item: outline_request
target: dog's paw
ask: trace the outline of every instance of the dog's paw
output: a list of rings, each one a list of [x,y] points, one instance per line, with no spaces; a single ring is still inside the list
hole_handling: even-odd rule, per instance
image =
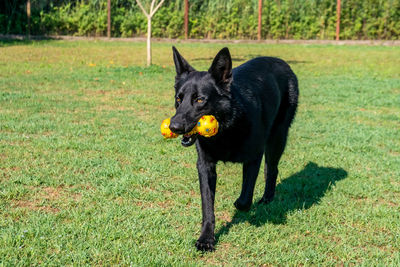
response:
[[[271,202],[272,202],[272,201],[274,197],[275,196],[269,196],[267,197],[263,196],[258,202],[258,204],[267,204]]]
[[[195,245],[198,250],[201,251],[210,251],[210,252],[215,250],[215,239],[213,238],[204,238],[200,237],[197,241]]]
[[[238,198],[234,203],[234,205],[237,209],[241,211],[246,212],[250,210],[252,204],[251,202],[249,203],[242,203]]]

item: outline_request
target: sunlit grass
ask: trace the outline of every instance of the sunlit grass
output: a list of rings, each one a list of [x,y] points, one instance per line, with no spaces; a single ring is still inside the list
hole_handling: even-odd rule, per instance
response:
[[[155,43],[153,47],[153,67],[145,68],[145,43],[44,41],[27,43],[1,43],[0,49],[0,265],[134,265],[295,265],[339,265],[343,263],[358,265],[399,265],[400,235],[400,47],[386,47],[229,44],[235,66],[257,55],[279,56],[289,62],[299,78],[301,96],[298,113],[291,130],[288,145],[280,165],[276,199],[267,206],[254,206],[249,213],[239,213],[232,206],[240,191],[242,166],[231,164],[219,164],[216,201],[217,241],[216,252],[203,254],[195,251],[194,244],[199,235],[201,220],[201,204],[195,167],[196,155],[194,148],[183,148],[178,140],[164,140],[159,132],[159,125],[163,119],[173,114],[173,92],[174,70],[170,43]],[[225,44],[179,44],[174,44],[196,69],[207,70],[213,57]],[[255,201],[262,197],[263,179],[261,171],[255,191]]]

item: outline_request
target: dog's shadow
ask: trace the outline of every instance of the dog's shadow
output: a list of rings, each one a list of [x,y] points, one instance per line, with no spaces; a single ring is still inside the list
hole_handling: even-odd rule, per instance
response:
[[[298,172],[287,178],[277,185],[275,197],[273,201],[268,204],[254,204],[249,212],[236,211],[231,221],[226,223],[216,232],[215,236],[217,242],[222,235],[227,234],[232,226],[246,221],[255,226],[262,226],[267,222],[271,222],[275,224],[285,224],[286,220],[287,214],[293,211],[309,209],[313,205],[318,203],[321,199],[331,188],[338,181],[347,177],[347,172],[340,168],[322,167],[310,161],[302,171]]]

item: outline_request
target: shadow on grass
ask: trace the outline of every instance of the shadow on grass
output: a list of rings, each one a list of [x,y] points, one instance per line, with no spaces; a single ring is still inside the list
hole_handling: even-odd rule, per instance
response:
[[[26,36],[16,35],[0,35],[0,47],[14,46],[21,45],[26,45],[41,41],[56,40],[55,38],[43,36],[32,36],[29,40]]]
[[[203,57],[201,58],[194,58],[190,60],[195,62],[198,61],[209,61],[211,65],[212,60],[213,62],[214,57]],[[238,62],[243,61],[247,59],[251,59],[247,57],[233,57],[231,58],[233,62],[240,61]]]
[[[347,172],[340,168],[322,167],[310,161],[301,172],[296,173],[279,183],[276,188],[276,192],[274,200],[268,204],[254,204],[249,212],[243,212],[236,210],[232,220],[224,225],[215,233],[217,243],[221,235],[227,234],[232,226],[246,221],[255,226],[262,226],[267,222],[271,222],[275,224],[285,224],[286,220],[287,214],[293,211],[308,209],[319,202],[328,190],[338,181],[347,177]]]
[[[250,54],[252,55],[248,55],[239,57],[232,57],[232,62],[243,62],[258,57],[269,56],[267,55],[256,55]],[[310,62],[308,61],[288,60],[286,60],[286,61],[287,63],[291,65],[298,64],[305,64]],[[203,57],[201,58],[195,58],[190,61],[194,61],[192,62],[200,61],[206,61],[213,62],[211,61],[215,58],[211,57]]]
[[[239,60],[249,60],[258,57],[265,57],[263,56],[272,57],[276,57],[281,58],[278,56],[272,56],[267,54],[263,55],[257,54],[249,54]],[[286,60],[284,61],[290,65],[301,64],[305,64],[310,63],[310,61],[292,60]],[[235,61],[234,59],[233,61]]]

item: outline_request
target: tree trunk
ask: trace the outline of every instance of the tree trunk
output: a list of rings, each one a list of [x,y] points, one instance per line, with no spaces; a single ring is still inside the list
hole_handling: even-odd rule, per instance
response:
[[[152,17],[155,13],[161,6],[165,0],[161,0],[155,8],[154,6],[157,0],[152,0],[150,7],[150,11],[148,13],[145,9],[141,3],[140,0],[136,0],[137,3],[147,18],[148,22],[147,39],[147,66],[149,66],[152,64],[151,45],[151,21]]]
[[[151,18],[149,15],[148,19],[148,23],[147,38],[147,66],[150,66],[152,63],[151,46]]]

